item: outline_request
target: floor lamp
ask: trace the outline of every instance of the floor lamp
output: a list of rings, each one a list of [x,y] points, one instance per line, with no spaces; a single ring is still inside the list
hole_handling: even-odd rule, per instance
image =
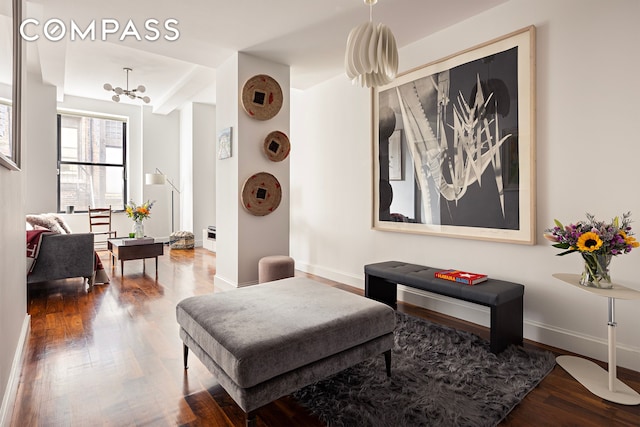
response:
[[[157,167],[154,173],[145,173],[145,185],[163,185],[167,182],[171,187],[171,232],[174,233],[174,191],[180,194],[180,192],[172,182],[172,181],[167,178],[165,174],[161,172]]]

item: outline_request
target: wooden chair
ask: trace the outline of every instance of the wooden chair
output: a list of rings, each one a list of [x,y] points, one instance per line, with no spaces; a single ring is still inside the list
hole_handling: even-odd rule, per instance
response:
[[[96,239],[94,245],[96,250],[107,250],[107,244],[106,240],[112,238],[116,238],[116,231],[112,229],[112,222],[111,220],[112,216],[111,205],[107,208],[93,208],[88,205],[89,223],[90,232],[97,236],[102,235],[106,236],[105,240]]]

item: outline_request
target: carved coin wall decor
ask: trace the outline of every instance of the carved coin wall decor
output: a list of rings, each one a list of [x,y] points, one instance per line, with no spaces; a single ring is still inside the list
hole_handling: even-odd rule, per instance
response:
[[[290,141],[285,133],[278,131],[273,131],[267,135],[264,141],[263,150],[267,157],[272,161],[279,162],[287,158],[290,151]]]
[[[282,107],[283,99],[283,94],[280,86],[277,81],[268,75],[261,74],[251,77],[244,85],[242,91],[242,100],[243,108],[249,116],[258,120],[266,120],[270,119],[276,115]]]
[[[265,216],[277,209],[281,201],[282,195],[282,190],[279,181],[272,175],[266,172],[261,172],[251,176],[244,183],[241,194],[241,201],[244,208],[250,213],[256,216]]]

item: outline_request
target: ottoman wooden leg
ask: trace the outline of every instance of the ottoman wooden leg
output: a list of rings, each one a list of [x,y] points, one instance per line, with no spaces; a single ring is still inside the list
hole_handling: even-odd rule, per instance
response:
[[[255,411],[251,411],[247,413],[246,414],[246,427],[257,427],[257,422],[256,415]]]
[[[187,345],[185,344],[183,344],[183,357],[184,369],[188,369],[188,357],[189,349]]]

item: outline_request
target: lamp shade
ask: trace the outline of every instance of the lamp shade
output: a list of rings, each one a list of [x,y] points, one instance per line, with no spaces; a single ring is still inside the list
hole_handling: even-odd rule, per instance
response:
[[[145,176],[145,184],[148,185],[163,185],[166,183],[166,179],[165,175],[157,173],[146,173]]]
[[[390,82],[395,78],[398,68],[398,53],[395,39],[391,31],[385,24],[367,22],[353,29],[348,37],[345,58],[346,75],[353,81],[363,87],[381,86]]]

